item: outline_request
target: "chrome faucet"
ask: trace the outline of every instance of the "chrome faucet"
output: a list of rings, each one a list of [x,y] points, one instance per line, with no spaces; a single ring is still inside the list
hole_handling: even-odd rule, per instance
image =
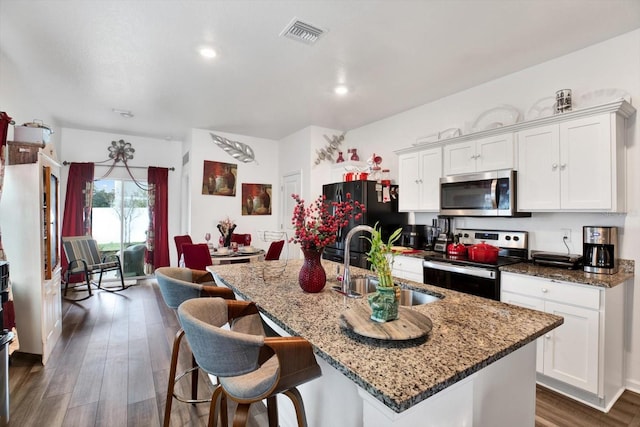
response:
[[[367,231],[371,233],[375,231],[373,227],[366,225],[358,225],[350,230],[346,236],[345,241],[344,264],[344,269],[342,279],[342,291],[344,295],[351,296],[359,296],[354,294],[351,290],[350,281],[350,241],[353,236],[357,233],[361,231]]]

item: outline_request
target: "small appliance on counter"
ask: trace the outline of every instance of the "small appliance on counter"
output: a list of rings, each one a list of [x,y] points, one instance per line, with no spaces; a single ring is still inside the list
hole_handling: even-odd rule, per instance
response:
[[[425,238],[427,234],[426,225],[417,225],[403,225],[401,235],[398,243],[401,246],[410,248],[415,249],[423,249],[426,244]]]
[[[615,274],[618,270],[617,254],[615,249],[618,239],[617,227],[613,226],[583,226],[583,241],[584,271],[587,272],[605,274]]]
[[[448,245],[454,241],[451,234],[451,219],[447,217],[439,217],[438,219],[434,219],[433,222],[434,231],[437,236],[434,243],[433,248],[434,251],[443,253],[447,251]]]
[[[566,254],[541,251],[531,251],[531,259],[534,264],[538,265],[562,268],[571,270],[575,270],[581,268],[584,256],[576,254]]]

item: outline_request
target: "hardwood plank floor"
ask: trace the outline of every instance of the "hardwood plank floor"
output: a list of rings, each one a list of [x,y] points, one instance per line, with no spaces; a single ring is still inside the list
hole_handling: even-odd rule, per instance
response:
[[[175,333],[179,328],[175,313],[165,305],[154,280],[142,280],[139,284],[119,293],[98,292],[90,299],[74,303],[63,300],[63,326],[62,337],[54,349],[47,365],[43,367],[35,357],[18,353],[11,357],[9,372],[10,388],[10,427],[72,427],[161,426],[163,421],[171,347]],[[640,427],[640,394],[626,391],[607,415],[541,387],[537,387],[536,427],[615,426]],[[206,426],[208,412],[208,404],[189,405],[174,400],[171,417],[171,426]],[[251,427],[267,426],[264,407],[253,405]],[[209,396],[212,389],[207,377],[201,374],[199,384],[200,396]],[[190,353],[185,345],[181,350],[180,362],[183,369],[191,364]],[[189,395],[189,380],[180,382],[177,388],[182,394]]]

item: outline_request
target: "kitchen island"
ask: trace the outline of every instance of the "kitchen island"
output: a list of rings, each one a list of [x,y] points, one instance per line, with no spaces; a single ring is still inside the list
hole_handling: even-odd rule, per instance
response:
[[[366,304],[364,299],[347,298],[331,289],[338,282],[330,279],[338,264],[323,260],[329,279],[323,291],[316,294],[305,293],[298,287],[297,278],[302,260],[290,260],[282,277],[263,281],[260,263],[208,267],[214,274],[218,284],[230,287],[240,298],[255,302],[267,323],[282,335],[303,336],[312,344],[323,372],[322,377],[300,387],[310,426],[461,426],[493,426],[534,425],[535,407],[535,339],[563,323],[561,317],[530,310],[410,281],[404,281],[403,286],[441,297],[437,302],[412,307],[431,319],[434,327],[426,338],[408,341],[384,341],[361,337],[340,327],[340,314],[357,304]],[[291,425],[287,415],[288,406],[282,401],[280,425]],[[352,276],[371,272],[353,267]]]

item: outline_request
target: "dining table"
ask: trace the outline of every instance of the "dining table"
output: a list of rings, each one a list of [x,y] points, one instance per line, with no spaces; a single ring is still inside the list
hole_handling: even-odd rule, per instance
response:
[[[227,250],[225,253],[221,253],[216,249],[210,251],[212,261],[212,265],[239,263],[248,262],[256,262],[263,261],[266,253],[264,249],[253,248],[253,250],[244,250],[238,247],[238,251]]]

